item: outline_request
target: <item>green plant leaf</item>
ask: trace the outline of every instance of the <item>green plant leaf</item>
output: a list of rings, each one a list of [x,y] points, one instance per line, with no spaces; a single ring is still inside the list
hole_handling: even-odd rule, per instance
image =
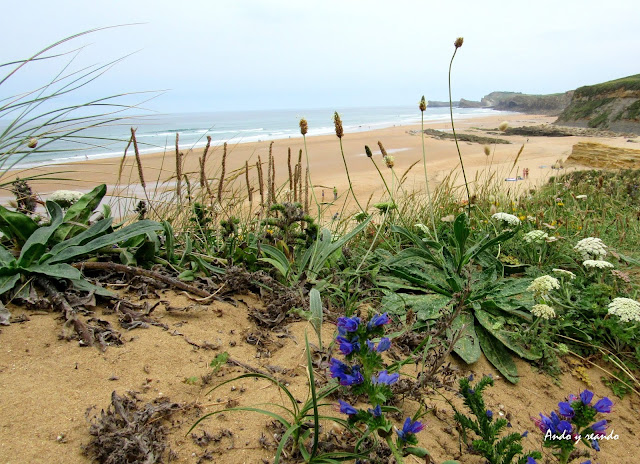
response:
[[[0,245],[0,265],[2,266],[6,266],[10,264],[8,263],[15,262],[16,260],[12,253],[8,250],[2,245]]]
[[[529,360],[537,360],[542,357],[542,353],[532,351],[524,347],[516,341],[514,334],[502,329],[496,329],[500,321],[493,315],[481,309],[477,309],[475,312],[475,316],[482,326],[488,331],[500,342],[505,346],[517,354],[522,358]]]
[[[323,313],[322,302],[320,292],[316,288],[312,288],[309,293],[310,306],[310,310],[311,316],[310,321],[315,331],[318,338],[319,346],[321,350],[323,349],[322,344],[322,336],[321,331],[323,319]]]
[[[309,383],[311,396],[311,400],[313,405],[314,431],[313,445],[312,447],[311,458],[315,457],[317,451],[320,428],[319,421],[319,416],[317,400],[312,358],[309,344],[306,332],[305,333],[305,344],[307,360],[307,368],[309,379]],[[318,293],[318,299],[320,298],[319,291]]]
[[[168,221],[162,221],[162,225],[164,230],[165,242],[165,247],[167,259],[170,263],[173,263],[175,259],[174,252],[174,244],[175,242],[173,229],[171,225]]]
[[[262,245],[261,250],[269,258],[260,258],[259,261],[267,262],[276,268],[282,275],[286,279],[290,272],[291,266],[287,258],[284,253],[280,250],[270,245]]]
[[[511,355],[501,342],[494,338],[490,333],[486,331],[482,325],[477,325],[476,330],[482,351],[491,364],[510,382],[516,384],[519,380],[516,366]]]
[[[15,239],[18,245],[22,246],[27,240],[39,227],[35,221],[23,213],[11,211],[0,205],[0,231],[10,238]]]
[[[0,296],[13,288],[20,278],[20,274],[16,273],[12,275],[4,275],[0,276]]]
[[[475,323],[473,315],[467,312],[461,312],[454,320],[447,332],[447,336],[450,340],[454,333],[461,330],[462,332],[460,338],[454,347],[453,351],[457,354],[468,364],[473,364],[480,358],[481,352],[478,337],[474,325]]]
[[[31,263],[42,255],[46,249],[47,243],[62,223],[63,219],[63,213],[61,208],[56,202],[47,201],[46,206],[51,218],[50,226],[41,227],[32,234],[22,247],[21,253],[18,259],[18,265],[22,267],[28,267]]]
[[[392,314],[403,315],[410,309],[415,313],[419,321],[434,320],[440,318],[441,315],[440,310],[448,305],[450,298],[439,294],[431,294],[417,295],[402,293],[389,293],[382,298],[381,305],[382,307],[381,312],[388,312]]]
[[[87,228],[82,226],[87,224],[91,216],[102,200],[107,191],[105,183],[97,186],[91,191],[82,196],[80,199],[69,208],[64,216],[64,220],[65,224],[58,229],[55,234],[55,238],[56,242],[60,242],[71,236],[71,237]]]
[[[458,256],[461,257],[465,254],[464,253],[466,242],[470,234],[470,230],[468,218],[467,214],[463,212],[457,216],[454,222],[454,234],[458,251]]]
[[[132,237],[161,229],[162,227],[159,223],[149,220],[141,220],[109,234],[98,237],[83,245],[68,247],[46,261],[49,263],[68,262],[107,246],[111,246]]]
[[[40,258],[39,263],[42,263],[46,261],[52,256],[56,255],[65,249],[73,246],[82,245],[106,232],[111,226],[113,219],[111,218],[105,218],[93,224],[87,229],[71,238],[56,244],[46,253]]]
[[[51,277],[61,279],[78,280],[82,279],[82,275],[79,270],[67,264],[62,263],[54,264],[50,264],[42,264],[32,265],[27,268],[22,268],[25,274],[38,273]]]

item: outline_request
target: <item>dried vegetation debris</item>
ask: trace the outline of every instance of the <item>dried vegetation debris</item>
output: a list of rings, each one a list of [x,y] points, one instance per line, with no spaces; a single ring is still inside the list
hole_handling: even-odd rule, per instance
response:
[[[84,454],[99,463],[110,464],[118,464],[141,463],[150,464],[164,462],[165,456],[172,454],[166,442],[167,430],[164,424],[176,411],[183,409],[182,405],[171,402],[168,398],[157,399],[148,403],[144,403],[131,392],[126,395],[120,396],[114,391],[111,396],[111,403],[107,410],[103,410],[90,420],[91,424],[89,432],[92,437],[88,445],[83,447]],[[91,407],[86,415],[90,417]]]

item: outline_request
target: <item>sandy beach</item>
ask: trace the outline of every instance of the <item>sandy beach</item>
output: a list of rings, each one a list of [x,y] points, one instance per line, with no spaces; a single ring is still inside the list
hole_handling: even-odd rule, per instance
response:
[[[504,178],[521,176],[524,168],[529,168],[529,180],[509,183],[524,186],[542,182],[558,172],[551,168],[557,160],[563,160],[568,157],[574,144],[585,140],[619,146],[629,146],[625,137],[524,137],[498,135],[512,144],[494,144],[490,146],[492,156],[486,157],[483,144],[462,142],[460,146],[468,180],[472,181],[478,172],[489,168]],[[345,134],[342,140],[346,160],[356,194],[365,202],[373,193],[373,201],[383,197],[384,187],[372,162],[365,155],[365,144],[373,150],[375,162],[391,183],[391,172],[384,164],[377,142],[381,141],[387,152],[395,157],[395,175],[400,177],[415,163],[404,183],[405,190],[422,189],[424,185],[424,171],[422,165],[422,141],[420,135],[411,135],[410,131],[419,131],[421,126],[397,126],[379,130]],[[130,147],[119,180],[118,175],[122,158],[114,158],[55,165],[10,172],[5,177],[5,181],[18,177],[48,174],[65,180],[29,182],[35,191],[45,200],[48,193],[60,189],[67,189],[87,191],[100,183],[107,183],[109,195],[145,197],[140,184],[133,151]],[[333,200],[333,187],[341,195],[349,188],[338,138],[334,135],[307,137],[311,176],[319,200],[323,191],[327,201]],[[425,143],[429,180],[433,187],[460,165],[454,141],[425,137]],[[257,191],[255,165],[259,156],[265,165],[271,141],[228,144],[226,179],[232,177],[244,168],[245,161],[249,161],[251,186]],[[483,136],[491,135],[480,129],[495,128],[504,120],[512,127],[553,123],[554,117],[515,113],[460,120],[456,121],[456,131]],[[148,193],[171,187],[175,181],[175,152],[144,154],[141,159]],[[288,178],[287,154],[290,147],[294,165],[300,150],[304,148],[302,137],[273,141],[277,184],[284,185]],[[203,150],[182,147],[184,171],[197,184],[199,177],[199,160]],[[205,171],[215,190],[223,151],[222,145],[210,148]],[[450,132],[451,123],[432,123],[424,126]],[[523,144],[524,148],[514,167],[514,161]],[[239,179],[234,186],[245,188],[243,183]],[[9,199],[10,193],[5,190],[1,195]],[[462,176],[458,176],[458,183],[462,184]]]

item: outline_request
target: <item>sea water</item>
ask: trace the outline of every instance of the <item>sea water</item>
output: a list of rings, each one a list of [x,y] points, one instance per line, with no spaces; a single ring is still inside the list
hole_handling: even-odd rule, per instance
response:
[[[72,139],[61,139],[50,143],[41,151],[36,150],[18,161],[19,156],[15,155],[14,169],[87,160],[122,156],[129,140],[131,127],[136,128],[136,137],[140,153],[174,152],[176,135],[179,134],[179,146],[181,151],[204,147],[209,135],[213,146],[230,143],[255,142],[300,137],[299,122],[301,118],[306,118],[309,128],[307,136],[332,134],[334,130],[333,119],[334,109],[238,111],[191,113],[157,114],[140,117],[133,117],[76,133]],[[343,108],[338,110],[342,120],[345,134],[403,125],[420,124],[420,112],[417,106]],[[486,116],[499,113],[490,109],[464,108],[454,108],[454,119],[463,119]],[[427,108],[424,115],[426,122],[448,121],[450,117],[448,108]],[[0,126],[6,126],[6,121],[0,121]],[[134,153],[131,146],[128,153]]]

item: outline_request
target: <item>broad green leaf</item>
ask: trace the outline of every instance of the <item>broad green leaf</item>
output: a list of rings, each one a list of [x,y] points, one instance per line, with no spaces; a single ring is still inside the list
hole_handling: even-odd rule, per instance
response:
[[[162,224],[164,230],[165,242],[165,247],[166,251],[167,259],[170,263],[174,263],[174,234],[173,229],[171,225],[168,221],[163,221]]]
[[[350,240],[367,227],[373,216],[369,216],[369,217],[348,233],[344,235],[337,240],[331,243],[325,243],[324,245],[317,255],[312,258],[313,268],[308,270],[313,274],[309,277],[314,278],[320,272],[331,255],[341,248]]]
[[[457,216],[454,222],[454,234],[458,250],[458,256],[462,258],[465,248],[466,242],[469,236],[470,232],[469,222],[466,213],[463,212]]]
[[[61,207],[56,203],[51,201],[47,201],[46,206],[51,218],[50,225],[40,228],[33,233],[25,243],[22,248],[20,256],[18,260],[18,265],[22,267],[28,267],[34,261],[38,259],[44,254],[48,242],[62,223],[63,219],[63,213]]]
[[[0,266],[5,266],[9,264],[10,263],[15,261],[15,258],[11,252],[4,247],[5,246],[0,245]]]
[[[82,245],[106,232],[111,226],[113,219],[111,218],[105,218],[93,224],[87,229],[71,238],[57,244],[52,247],[49,252],[44,254],[38,262],[42,263],[46,261],[52,256],[55,256],[63,250],[70,247],[75,246]]]
[[[475,323],[473,315],[467,312],[461,312],[452,323],[451,328],[447,329],[447,336],[450,340],[455,332],[462,331],[461,336],[455,346],[453,351],[457,354],[468,364],[473,364],[480,358],[481,352],[478,339],[474,325]]]
[[[102,200],[107,191],[106,184],[101,184],[88,193],[83,196],[69,208],[64,216],[64,224],[56,231],[55,236],[56,241],[60,242],[64,240],[69,236],[73,236],[85,229],[84,225],[88,222],[90,217],[99,204]]]
[[[0,231],[10,238],[15,239],[21,247],[27,240],[39,227],[35,221],[23,213],[11,211],[0,205]]]
[[[50,263],[66,262],[74,260],[105,247],[114,245],[131,237],[160,229],[163,227],[158,223],[150,220],[141,220],[107,235],[102,236],[92,240],[84,245],[68,247],[56,255],[51,257],[47,262]]]
[[[381,312],[388,312],[392,314],[403,315],[409,310],[412,310],[420,321],[433,320],[437,319],[441,317],[441,309],[447,306],[450,298],[437,294],[432,294],[416,295],[401,293],[390,293],[383,297],[381,303]]]
[[[21,268],[25,274],[37,273],[45,275],[49,277],[74,280],[78,280],[82,278],[82,275],[79,270],[67,264],[61,263],[56,264],[44,264],[32,265],[27,268]]]
[[[476,325],[476,330],[482,351],[491,364],[495,366],[498,371],[510,382],[516,384],[519,380],[516,366],[511,355],[504,345],[496,339],[480,325]]]
[[[264,254],[268,256],[267,258],[261,258],[258,260],[266,262],[273,265],[283,276],[283,277],[287,278],[291,270],[291,266],[287,258],[284,253],[280,250],[270,245],[262,245],[261,250]]]
[[[498,341],[517,354],[522,358],[529,360],[537,360],[542,357],[542,353],[533,351],[523,346],[516,339],[513,333],[500,328],[501,324],[497,317],[481,309],[475,310],[475,315],[480,324],[495,337]]]
[[[83,278],[79,279],[69,279],[75,289],[82,291],[90,292],[93,291],[97,295],[108,297],[116,297],[117,294],[103,287],[93,284],[89,282]]]
[[[6,275],[0,276],[0,296],[13,288],[20,278],[20,274],[16,273],[12,275]]]

